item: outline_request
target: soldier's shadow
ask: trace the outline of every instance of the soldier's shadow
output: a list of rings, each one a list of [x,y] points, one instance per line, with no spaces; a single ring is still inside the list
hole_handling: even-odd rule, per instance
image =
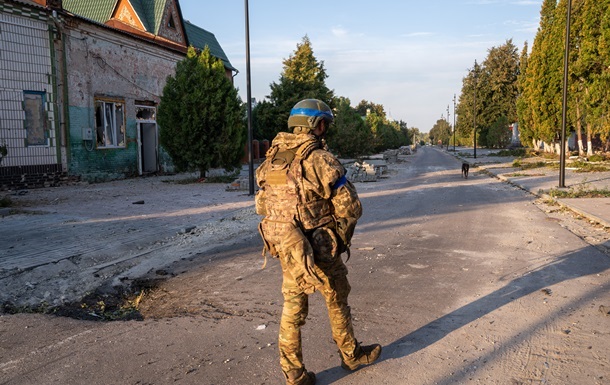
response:
[[[437,342],[449,334],[490,313],[518,299],[539,291],[546,290],[540,295],[549,295],[547,288],[561,282],[603,272],[610,268],[610,259],[591,246],[563,256],[554,261],[534,269],[511,281],[503,287],[491,293],[453,311],[413,331],[383,347],[382,356],[378,362],[406,357]],[[323,371],[318,374],[318,384],[329,384],[351,374],[338,366]],[[505,351],[529,337],[544,325],[541,323],[532,325],[527,331],[520,330],[501,347],[501,351]],[[573,302],[575,306],[591,300],[608,292],[609,288],[601,284],[582,297],[575,298]],[[461,374],[457,373],[436,384],[445,385],[454,384],[466,379],[461,378]],[[492,354],[496,355],[500,353],[496,348]],[[366,367],[359,370],[367,370]]]

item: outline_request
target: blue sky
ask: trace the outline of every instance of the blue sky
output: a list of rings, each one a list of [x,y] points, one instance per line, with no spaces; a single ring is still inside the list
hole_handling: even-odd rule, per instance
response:
[[[463,78],[476,60],[481,64],[490,48],[501,45],[512,38],[520,53],[525,41],[532,45],[539,23],[539,17],[542,0],[433,0],[415,1],[379,0],[375,1],[353,0],[311,0],[305,1],[249,0],[251,75],[251,95],[259,100],[270,94],[270,83],[278,81],[283,68],[282,61],[290,56],[305,35],[309,37],[317,60],[323,61],[328,75],[326,82],[336,95],[348,97],[354,107],[363,99],[384,105],[387,114],[393,119],[406,121],[409,127],[417,127],[423,132],[428,132],[441,116],[446,118],[449,105],[449,120],[453,123],[453,96],[460,93]],[[234,80],[244,101],[246,99],[245,0],[204,1],[196,0],[180,0],[183,18],[215,34],[232,64],[240,71]]]

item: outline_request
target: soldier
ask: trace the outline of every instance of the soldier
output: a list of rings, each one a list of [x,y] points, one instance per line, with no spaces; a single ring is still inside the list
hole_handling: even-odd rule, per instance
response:
[[[327,149],[323,138],[334,117],[328,105],[318,99],[306,99],[297,103],[291,111],[288,121],[288,127],[293,133],[281,132],[275,137],[264,161],[256,171],[257,183],[260,188],[256,196],[256,209],[258,214],[264,216],[259,227],[265,246],[263,253],[268,252],[280,260],[283,273],[282,291],[284,303],[280,324],[279,340],[280,364],[288,385],[310,385],[316,383],[315,374],[306,370],[302,360],[301,329],[308,314],[308,296],[317,290],[324,296],[330,320],[333,338],[339,349],[342,367],[347,370],[355,370],[361,366],[373,363],[381,354],[381,345],[362,346],[355,338],[347,299],[351,288],[347,279],[347,269],[341,257],[342,252],[346,252],[349,260],[349,247],[356,223],[362,212],[361,204],[353,184],[346,179],[344,167]]]

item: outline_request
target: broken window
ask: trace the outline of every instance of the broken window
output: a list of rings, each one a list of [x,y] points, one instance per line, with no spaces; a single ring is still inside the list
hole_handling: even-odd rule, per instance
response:
[[[156,110],[155,107],[141,106],[136,106],[136,119],[139,120],[156,120],[155,114]]]
[[[26,146],[44,146],[48,145],[48,127],[45,109],[45,92],[29,91],[24,91],[24,100],[23,107],[25,114]]]
[[[97,136],[97,148],[102,148],[125,147],[126,142],[125,133],[125,124],[124,103],[122,102],[96,99],[95,104],[96,138]]]

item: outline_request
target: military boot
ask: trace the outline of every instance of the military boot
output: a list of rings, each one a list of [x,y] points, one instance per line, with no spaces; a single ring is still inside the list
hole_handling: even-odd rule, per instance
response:
[[[368,365],[374,363],[379,357],[381,353],[382,349],[381,345],[377,344],[370,345],[366,346],[362,346],[358,344],[354,352],[353,357],[349,357],[341,353],[342,361],[341,365],[343,369],[352,371],[358,368],[363,365]]]
[[[286,378],[286,385],[315,385],[316,381],[315,373],[309,372],[303,367],[302,369],[298,370],[292,370],[284,374]]]

